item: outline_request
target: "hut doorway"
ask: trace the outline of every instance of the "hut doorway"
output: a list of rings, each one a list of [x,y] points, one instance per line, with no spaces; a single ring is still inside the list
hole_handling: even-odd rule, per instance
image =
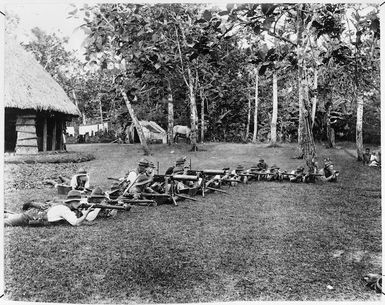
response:
[[[16,112],[13,111],[9,109],[5,109],[5,113],[4,138],[4,152],[15,152],[16,145],[17,139],[16,124],[17,116]]]
[[[133,137],[133,143],[140,143],[140,139],[136,128],[134,126]]]
[[[43,113],[38,114],[36,121],[36,131],[37,137],[38,151],[54,151],[63,149],[62,133],[63,129],[64,119],[59,115],[55,114]]]

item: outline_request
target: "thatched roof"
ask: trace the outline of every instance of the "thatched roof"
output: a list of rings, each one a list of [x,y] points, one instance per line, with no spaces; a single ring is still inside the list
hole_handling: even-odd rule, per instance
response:
[[[35,59],[32,54],[31,55],[12,39],[6,36],[4,47],[4,70],[5,88],[4,86],[5,98],[4,103],[5,107],[23,109],[32,109],[42,111],[54,111],[76,116],[80,114],[77,106],[73,104],[59,84],[53,79]]]

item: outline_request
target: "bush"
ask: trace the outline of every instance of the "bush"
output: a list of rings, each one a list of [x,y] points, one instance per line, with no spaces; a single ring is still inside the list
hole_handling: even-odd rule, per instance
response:
[[[25,164],[44,163],[76,163],[89,161],[95,159],[94,155],[88,153],[76,152],[50,152],[46,153],[40,153],[36,155],[9,155],[4,157],[5,163],[18,164],[27,163]]]

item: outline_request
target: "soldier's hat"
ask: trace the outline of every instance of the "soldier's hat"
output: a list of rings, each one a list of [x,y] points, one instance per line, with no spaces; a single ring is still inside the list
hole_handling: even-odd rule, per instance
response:
[[[148,167],[149,165],[149,161],[146,159],[143,158],[139,160],[138,164],[139,166]]]
[[[155,168],[155,166],[153,162],[151,161],[149,161],[149,167],[154,168]]]
[[[179,164],[173,168],[173,172],[172,172],[173,174],[182,173],[184,172],[184,168]]]
[[[120,189],[120,184],[118,182],[114,182],[111,186],[111,191],[117,190]]]
[[[296,171],[303,171],[304,169],[304,167],[300,166],[298,167],[297,167]]]
[[[259,162],[264,162],[264,159],[259,159]]]
[[[325,167],[332,165],[333,163],[330,158],[325,158],[324,161]]]
[[[142,186],[140,185],[144,185],[150,182],[151,180],[150,178],[145,175],[140,175],[135,182],[135,185]]]
[[[258,171],[259,169],[260,168],[256,165],[252,165],[250,169],[253,173],[253,171]]]
[[[75,190],[72,190],[68,192],[66,200],[63,202],[67,203],[75,201],[80,202],[81,200],[81,193],[79,191]]]
[[[230,167],[227,167],[223,168],[224,171],[226,171],[230,170]]]
[[[278,169],[280,168],[276,165],[274,163],[271,167],[271,169]]]
[[[238,171],[243,171],[244,169],[245,168],[241,165],[238,165],[235,170]]]
[[[102,189],[98,186],[96,187],[95,187],[91,193],[89,198],[106,198],[106,196]]]
[[[83,168],[79,168],[77,172],[78,175],[87,175],[87,171]]]
[[[186,159],[185,155],[184,157],[181,157],[176,160],[176,165],[178,166],[179,165],[183,165],[185,163]]]

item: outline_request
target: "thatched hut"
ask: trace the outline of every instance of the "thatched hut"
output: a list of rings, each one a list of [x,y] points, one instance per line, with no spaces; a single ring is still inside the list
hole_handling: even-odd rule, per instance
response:
[[[5,95],[4,99],[5,113],[5,151],[10,152],[14,151],[18,154],[32,154],[41,151],[54,151],[63,149],[63,132],[65,129],[65,122],[80,114],[78,108],[74,105],[60,86],[44,69],[35,59],[32,54],[27,52],[11,38],[6,37],[4,48],[5,53],[4,64],[4,73],[5,83],[4,89]]]

